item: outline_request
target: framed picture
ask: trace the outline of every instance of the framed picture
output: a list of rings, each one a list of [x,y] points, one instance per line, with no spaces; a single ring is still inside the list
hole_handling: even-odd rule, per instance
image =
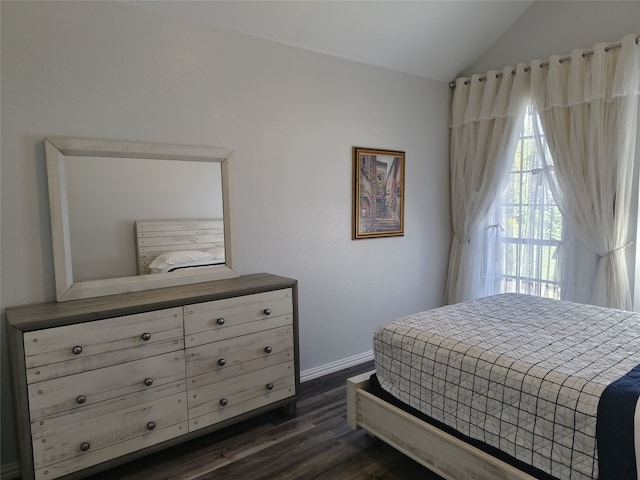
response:
[[[404,188],[405,152],[399,151],[353,147],[353,238],[358,239],[404,235]]]

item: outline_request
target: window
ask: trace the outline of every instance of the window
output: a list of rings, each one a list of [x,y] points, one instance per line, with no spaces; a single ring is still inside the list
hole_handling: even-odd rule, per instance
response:
[[[557,252],[562,236],[563,224],[562,217],[552,195],[547,176],[553,173],[553,165],[546,166],[538,154],[534,132],[534,122],[539,122],[538,115],[530,105],[524,115],[522,132],[517,145],[514,161],[500,202],[499,223],[502,235],[500,241],[501,269],[498,288],[502,292],[516,292],[560,299],[560,291]],[[547,148],[544,144],[544,136],[540,135],[543,148]],[[547,149],[546,158],[551,159]]]

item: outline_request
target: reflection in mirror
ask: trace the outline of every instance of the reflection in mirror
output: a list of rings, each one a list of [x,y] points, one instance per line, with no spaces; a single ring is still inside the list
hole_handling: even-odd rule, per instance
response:
[[[192,161],[91,157],[78,156],[66,158],[66,179],[73,278],[76,282],[138,275],[134,227],[136,221],[149,220],[206,218],[223,218],[221,167],[219,163]],[[190,249],[189,245],[185,245],[184,250]]]
[[[193,283],[236,276],[232,268],[229,204],[229,180],[232,154],[230,150],[212,147],[197,147],[129,142],[57,138],[45,139],[57,297],[60,301]],[[175,270],[171,273],[157,273],[139,276],[140,238],[136,239],[136,226],[146,221],[178,220],[180,225],[193,218],[214,220],[219,226],[217,244],[219,263],[212,267]],[[208,250],[212,244],[194,244],[198,231],[188,239],[184,249]],[[153,246],[154,256],[163,252],[159,247]],[[181,245],[170,245],[169,250],[181,249]]]

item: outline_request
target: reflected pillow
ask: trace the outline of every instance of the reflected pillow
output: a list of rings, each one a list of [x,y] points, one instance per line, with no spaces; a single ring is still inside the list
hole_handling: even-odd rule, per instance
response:
[[[214,259],[219,260],[224,260],[225,256],[225,252],[224,247],[214,247],[210,249],[205,252],[211,255],[212,255]]]
[[[171,268],[204,265],[218,263],[220,259],[213,254],[205,251],[187,250],[183,251],[176,251],[167,253],[160,255],[153,260],[149,266],[152,271],[162,271]],[[222,257],[224,259],[224,251]]]

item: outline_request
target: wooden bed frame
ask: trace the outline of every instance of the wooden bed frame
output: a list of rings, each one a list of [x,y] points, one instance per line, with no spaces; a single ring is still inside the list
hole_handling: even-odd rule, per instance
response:
[[[192,219],[170,220],[136,221],[135,226],[136,248],[138,275],[150,274],[149,264],[159,255],[173,251],[186,250],[199,250],[204,251],[214,247],[224,247],[224,228],[223,219]]]
[[[363,429],[371,435],[385,442],[447,480],[536,480],[532,476],[484,452],[381,399],[369,392],[369,377],[376,371],[372,371],[347,379],[347,423],[354,430]]]

